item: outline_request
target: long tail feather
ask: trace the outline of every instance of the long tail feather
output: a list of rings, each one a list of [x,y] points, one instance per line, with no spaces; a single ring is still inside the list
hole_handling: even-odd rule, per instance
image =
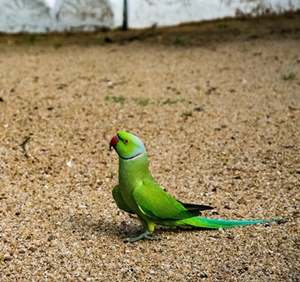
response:
[[[256,224],[272,222],[280,221],[282,219],[277,219],[255,220],[230,220],[216,219],[200,217],[193,217],[185,219],[177,221],[176,222],[176,226],[184,225],[188,225],[206,229],[233,228],[233,227],[249,225]]]

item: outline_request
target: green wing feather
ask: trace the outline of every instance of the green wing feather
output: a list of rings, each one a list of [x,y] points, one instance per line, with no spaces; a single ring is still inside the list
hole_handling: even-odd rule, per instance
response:
[[[154,181],[150,180],[143,181],[143,184],[134,189],[133,196],[142,213],[143,213],[154,220],[158,220],[162,219],[165,220],[169,219],[172,220],[176,220],[188,218],[193,217],[199,215],[199,210],[193,210],[189,211],[184,207],[185,206],[167,193]]]
[[[177,202],[179,202],[189,211],[198,211],[198,215],[202,214],[201,213],[200,211],[207,210],[215,209],[213,207],[205,205],[192,204],[188,203],[184,203],[180,201]]]

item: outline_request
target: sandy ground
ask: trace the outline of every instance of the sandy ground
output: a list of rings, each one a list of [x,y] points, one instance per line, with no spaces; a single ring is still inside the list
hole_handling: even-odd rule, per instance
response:
[[[300,14],[280,17],[251,20],[219,21],[171,28],[124,32],[120,31],[85,34],[0,36],[0,42],[0,245],[0,281],[281,281],[300,281],[299,245],[300,115]],[[140,229],[139,222],[118,209],[112,199],[111,190],[117,182],[118,160],[116,153],[107,149],[112,136],[122,129],[140,136],[148,150],[151,170],[156,180],[174,196],[183,201],[214,206],[215,210],[203,213],[207,217],[238,219],[289,218],[284,224],[273,223],[232,229],[207,231],[176,229],[157,227],[156,234],[161,240],[124,243],[123,239]]]

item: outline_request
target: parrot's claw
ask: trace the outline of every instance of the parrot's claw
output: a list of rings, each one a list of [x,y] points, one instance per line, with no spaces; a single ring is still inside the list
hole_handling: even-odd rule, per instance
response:
[[[160,238],[154,237],[152,237],[152,233],[148,231],[146,231],[137,236],[131,238],[127,238],[123,241],[126,242],[135,242],[143,239],[154,240],[160,240]]]

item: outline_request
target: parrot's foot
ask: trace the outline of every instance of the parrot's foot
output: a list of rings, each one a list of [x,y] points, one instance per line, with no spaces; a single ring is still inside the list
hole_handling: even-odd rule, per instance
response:
[[[146,231],[137,236],[136,237],[128,238],[125,239],[124,242],[135,242],[143,239],[154,240],[160,240],[160,239],[156,237],[152,237],[152,233],[148,231]]]

